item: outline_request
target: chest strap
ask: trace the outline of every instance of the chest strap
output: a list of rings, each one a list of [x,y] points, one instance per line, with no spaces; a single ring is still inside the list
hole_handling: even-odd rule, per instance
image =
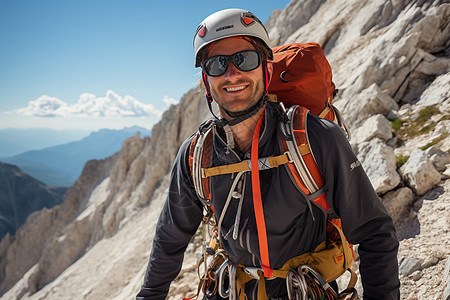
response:
[[[201,174],[202,178],[208,178],[214,176],[228,174],[237,173],[243,171],[251,171],[251,160],[245,160],[238,163],[207,168],[201,168]],[[258,169],[263,170],[277,167],[281,165],[294,162],[289,151],[288,151],[283,154],[277,156],[273,156],[261,158],[258,159]],[[308,144],[303,144],[298,147],[300,152],[303,156],[311,152]]]

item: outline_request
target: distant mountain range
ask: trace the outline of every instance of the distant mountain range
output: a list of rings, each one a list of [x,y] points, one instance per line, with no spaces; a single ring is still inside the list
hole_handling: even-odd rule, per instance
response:
[[[33,212],[41,209],[45,207],[50,208],[60,203],[67,189],[65,188],[52,188],[47,186],[25,173],[16,166],[8,164],[0,163],[0,241],[6,233],[13,235],[20,226],[25,223],[26,218]]]
[[[134,127],[117,130],[104,129],[92,133],[88,136],[80,140],[61,145],[45,148],[41,150],[32,150],[10,157],[0,159],[1,161],[18,166],[23,170],[35,178],[50,186],[56,186],[67,187],[72,185],[80,175],[85,163],[89,160],[94,159],[102,159],[112,155],[121,149],[123,141],[130,137],[136,135],[139,131],[142,137],[151,135],[151,131],[141,127],[134,126]]]
[[[58,130],[46,128],[16,129],[8,128],[0,130],[0,157],[10,157],[31,150],[37,150],[64,144],[81,139],[86,136],[91,132],[86,130]]]

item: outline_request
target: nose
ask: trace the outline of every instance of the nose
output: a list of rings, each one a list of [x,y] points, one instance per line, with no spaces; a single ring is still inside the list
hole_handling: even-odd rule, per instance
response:
[[[228,80],[242,76],[241,75],[241,71],[237,69],[233,62],[230,62],[228,65],[227,69],[225,73],[225,79],[229,79]]]

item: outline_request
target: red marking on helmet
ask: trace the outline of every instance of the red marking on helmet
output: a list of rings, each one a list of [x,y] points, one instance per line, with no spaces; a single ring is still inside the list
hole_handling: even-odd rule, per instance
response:
[[[248,26],[249,25],[253,23],[254,21],[255,23],[255,20],[249,17],[242,17],[242,22],[243,20],[244,24]]]
[[[198,35],[201,37],[204,37],[206,33],[206,28],[205,26],[201,26],[203,27],[198,31]]]

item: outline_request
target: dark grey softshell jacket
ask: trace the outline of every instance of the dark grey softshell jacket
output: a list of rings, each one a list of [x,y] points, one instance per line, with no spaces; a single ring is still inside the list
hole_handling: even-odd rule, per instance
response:
[[[364,290],[364,299],[399,299],[399,286],[397,256],[398,242],[394,225],[374,190],[362,166],[356,163],[357,159],[341,129],[332,122],[309,115],[307,122],[307,131],[312,151],[325,180],[325,189],[327,201],[336,215],[342,219],[343,230],[350,244],[360,244],[358,249],[361,261],[360,268]],[[196,195],[188,163],[191,137],[182,144],[172,170],[168,197],[159,219],[144,283],[136,299],[165,299],[171,282],[180,271],[184,252],[191,238],[196,231],[202,219],[202,206]],[[292,182],[290,173],[284,165],[270,170],[260,171],[260,177],[271,267],[275,269],[279,268],[289,259],[303,253],[313,251],[323,240],[326,222],[323,214],[318,207],[313,205],[310,209],[304,196]],[[225,213],[222,229],[223,245],[235,263],[250,266],[260,266],[258,238],[252,200],[251,173],[246,173],[244,184],[244,198],[240,219],[236,221],[239,203],[239,199],[233,199]],[[270,103],[265,111],[264,126],[259,143],[259,157],[266,157],[281,154],[278,120],[279,113]],[[221,214],[235,174],[215,176],[211,180],[211,190],[216,219]],[[227,151],[225,143],[219,134],[214,134],[212,160],[214,165],[220,165],[234,163],[250,158],[250,150],[246,153],[238,155],[235,151]],[[266,281],[268,297],[274,299],[288,299],[284,281],[280,279]],[[254,299],[256,283],[246,284],[246,293],[249,299]],[[235,226],[239,234],[233,236]]]

